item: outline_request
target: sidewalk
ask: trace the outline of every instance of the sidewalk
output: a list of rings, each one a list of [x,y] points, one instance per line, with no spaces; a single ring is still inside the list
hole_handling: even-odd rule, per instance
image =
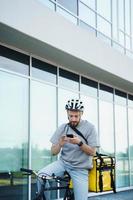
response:
[[[133,200],[133,190],[126,190],[128,191],[123,191],[115,193],[105,194],[97,196],[89,197],[88,196],[88,200]]]

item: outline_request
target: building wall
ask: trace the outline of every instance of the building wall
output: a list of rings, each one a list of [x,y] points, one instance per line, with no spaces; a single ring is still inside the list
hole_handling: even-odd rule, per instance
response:
[[[79,72],[106,82],[115,86],[120,87],[126,90],[132,91],[132,85],[133,81],[132,76],[133,70],[132,66],[133,64],[133,60],[110,47],[105,44],[98,39],[94,36],[90,32],[80,28],[71,23],[57,13],[53,12],[48,8],[42,5],[40,1],[32,0],[27,2],[26,0],[22,2],[20,1],[14,0],[13,4],[11,4],[7,1],[1,0],[0,14],[1,12],[0,18],[2,25],[6,25],[9,28],[14,29],[20,33],[33,39],[33,44],[28,45],[28,44],[24,42],[23,47],[26,50],[33,52],[35,40],[41,41],[41,49],[43,57],[51,59],[58,64],[69,67],[71,69],[78,70]],[[15,44],[16,48],[21,42],[17,40]],[[8,42],[13,43],[11,37]],[[18,37],[18,33],[15,31],[16,37]],[[7,36],[3,40],[7,40]],[[40,50],[36,49],[36,53]],[[49,54],[44,51],[50,52]],[[4,31],[2,37],[4,37]]]
[[[89,120],[96,126],[101,152],[116,156],[116,182],[117,190],[128,189],[133,187],[132,177],[133,171],[133,124],[132,118],[133,110],[133,83],[132,79],[133,67],[133,61],[129,58],[112,48],[108,46],[93,35],[92,33],[74,25],[58,14],[52,11],[36,0],[26,1],[20,1],[14,0],[12,3],[6,0],[1,0],[0,5],[0,91],[1,98],[0,103],[0,122],[1,126],[0,131],[1,135],[0,148],[1,154],[5,155],[2,159],[0,166],[0,182],[1,198],[9,199],[9,197],[20,199],[29,199],[35,192],[35,179],[32,179],[32,187],[22,175],[19,171],[20,167],[29,167],[37,170],[48,164],[57,158],[50,156],[50,138],[56,128],[62,123],[67,121],[67,117],[64,108],[64,106],[68,98],[81,97],[85,105],[85,110],[83,118]],[[31,189],[27,195],[27,188]],[[9,194],[6,193],[8,187]],[[53,198],[56,194],[52,193]]]

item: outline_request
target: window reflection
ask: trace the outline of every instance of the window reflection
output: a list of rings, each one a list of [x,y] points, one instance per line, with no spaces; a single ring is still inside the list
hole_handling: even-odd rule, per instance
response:
[[[100,15],[102,15],[102,16],[110,21],[111,19],[111,11],[110,7],[111,9],[111,4],[110,0],[97,0],[97,10]]]
[[[132,36],[131,34],[132,38],[132,45],[133,43],[133,11],[132,9],[131,12],[131,30]],[[133,9],[133,1],[131,1],[131,8]],[[132,51],[133,49],[133,44],[132,46]]]
[[[117,104],[126,105],[127,101],[127,100],[126,97],[127,99],[127,94],[121,91],[117,90],[115,90],[115,103]]]
[[[81,20],[80,21],[79,27],[80,25],[81,27],[86,29],[90,31],[91,31],[91,32],[95,37],[96,33],[96,30],[92,27],[86,23]]]
[[[95,127],[98,133],[98,112],[97,107],[98,109],[97,104],[97,99],[90,97],[86,97],[88,96],[81,95],[81,98],[84,104],[84,113],[82,118],[91,122]]]
[[[124,37],[125,37],[123,32],[121,31],[119,31],[119,42],[123,47],[125,43],[124,44],[125,40],[124,42]]]
[[[40,2],[48,7],[53,10],[55,9],[55,7],[54,3],[50,2],[52,1],[46,0],[39,0]]]
[[[79,0],[91,8],[95,10],[95,4],[96,6],[95,1],[95,0]]]
[[[17,72],[18,73],[24,74],[25,75],[29,75],[29,56],[23,54],[13,50],[0,45],[0,68],[2,68]]]
[[[82,20],[86,23],[95,28],[96,27],[95,14],[95,13],[86,6],[84,4],[80,3],[79,6],[79,15],[81,19]]]
[[[126,41],[125,44],[126,42],[126,47],[127,49],[131,49],[131,38],[130,37],[126,35],[125,37]]]
[[[101,100],[102,99],[108,101],[114,102],[113,101],[113,88],[110,87],[102,84],[100,84],[99,96]]]
[[[65,108],[65,106],[68,100],[71,99],[79,98],[78,94],[75,93],[64,89],[60,89],[59,87],[58,94],[58,114],[59,112],[58,119],[58,125],[61,125],[62,123],[66,123],[68,122],[67,115]]]
[[[117,30],[118,27],[117,22],[118,24],[117,15],[117,1],[116,0],[112,0],[112,25],[113,29],[112,27],[113,35],[113,40],[114,38],[117,42],[118,38],[118,28]]]
[[[129,184],[129,171],[128,154],[128,144],[127,137],[128,139],[127,132],[127,122],[126,107],[125,107],[121,105],[115,105],[115,125],[116,143],[116,150],[117,168],[117,174],[116,172],[117,179],[116,177],[117,183],[117,187],[121,187],[128,186]]]
[[[106,36],[100,32],[97,31],[97,37],[99,38],[106,43],[106,44],[111,45],[111,39]]]
[[[56,83],[56,79],[57,69],[56,67],[50,64],[34,58],[32,60],[32,75],[33,77],[41,79],[49,82]]]
[[[48,85],[45,85],[36,81],[32,81],[31,84],[31,165],[32,169],[36,170],[37,171],[41,169],[55,160],[56,160],[57,157],[51,155],[51,144],[50,139],[54,132],[56,128],[56,88]],[[36,185],[36,179],[34,176],[32,179],[32,196],[34,196],[36,189],[35,191]],[[52,200],[52,196],[56,196],[56,191],[52,191],[54,192],[51,192],[51,200]]]
[[[118,13],[119,17],[118,15],[119,24],[118,22],[119,26],[118,28],[122,30],[124,30],[124,0],[118,0]]]
[[[130,13],[131,15],[130,10],[130,0],[126,0],[125,3],[125,32],[129,34],[130,34]]]
[[[100,136],[100,142],[101,152],[104,153],[110,154],[114,154],[114,132],[113,115],[113,105],[112,103],[100,100],[99,103],[99,120]]]
[[[59,3],[68,10],[69,10],[74,13],[77,14],[77,0],[68,0],[70,1],[62,0],[57,0],[58,4]]]
[[[133,107],[133,95],[130,95],[129,93],[128,98],[128,106]]]
[[[50,139],[55,130],[56,126],[56,100],[55,102],[56,96],[56,88],[48,85],[45,85],[41,83],[34,81],[32,81],[31,100],[31,134],[32,154],[32,168],[38,170],[45,166],[46,165],[51,162],[51,154],[50,150],[51,146]]]
[[[81,92],[82,92],[87,95],[97,97],[98,87],[98,83],[95,81],[82,77],[81,78],[81,83],[80,88]]]
[[[9,199],[10,195],[14,199],[18,199],[21,195],[21,199],[27,199],[27,179],[23,177],[20,171],[20,167],[27,167],[28,159],[27,155],[28,155],[27,151],[28,147],[27,142],[28,144],[28,87],[28,83],[27,79],[26,79],[0,72],[0,111],[0,130],[1,134],[0,139],[0,154],[5,156],[1,156],[0,167],[0,199]],[[14,189],[18,193],[14,193]],[[3,191],[9,191],[8,192]]]
[[[129,161],[130,159],[130,163],[131,177],[131,184],[133,187],[133,109],[129,108],[128,111],[129,126],[129,152],[130,158]]]
[[[79,75],[73,73],[65,70],[64,69],[60,69],[59,72],[59,85],[62,86],[66,87],[73,90],[79,90]]]
[[[58,6],[57,8],[57,12],[64,16],[65,18],[69,20],[76,25],[77,25],[77,18],[72,15]]]
[[[99,31],[109,37],[111,37],[111,24],[102,18],[103,17],[97,16],[97,27]]]

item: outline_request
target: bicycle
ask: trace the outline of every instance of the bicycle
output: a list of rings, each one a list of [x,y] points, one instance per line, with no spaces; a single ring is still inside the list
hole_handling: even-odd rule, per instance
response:
[[[40,191],[38,192],[36,192],[36,197],[32,200],[46,200],[45,194],[44,193],[45,191],[60,190],[65,189],[65,192],[63,200],[74,200],[74,195],[69,186],[70,184],[70,176],[66,173],[64,176],[64,177],[55,176],[53,173],[52,176],[48,175],[48,174],[40,176],[38,175],[36,171],[30,169],[20,168],[20,171],[25,172],[24,176],[25,175],[35,175],[37,180],[41,181],[42,182]],[[47,181],[51,181],[49,180],[54,180],[56,182],[60,184],[64,182],[67,184],[64,186],[58,185],[60,186],[55,186],[45,187]]]

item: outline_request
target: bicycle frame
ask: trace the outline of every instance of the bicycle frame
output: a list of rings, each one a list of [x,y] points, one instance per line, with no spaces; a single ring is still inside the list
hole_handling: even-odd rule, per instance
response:
[[[37,179],[41,179],[43,183],[42,185],[41,183],[41,188],[39,192],[37,193],[35,198],[32,200],[46,200],[46,198],[44,194],[45,191],[60,190],[64,189],[66,190],[64,196],[63,200],[72,200],[73,198],[73,193],[72,195],[69,187],[70,181],[70,177],[68,175],[63,177],[64,178],[60,177],[56,177],[55,175],[49,176],[50,175],[43,176],[45,175],[39,176],[36,172],[36,171],[29,169],[21,168],[20,171],[27,173],[23,175],[30,175],[34,174],[37,178]],[[66,185],[64,186],[51,186],[46,188],[45,185],[46,185],[46,181],[48,181],[49,180],[54,180],[58,183],[66,182]]]

